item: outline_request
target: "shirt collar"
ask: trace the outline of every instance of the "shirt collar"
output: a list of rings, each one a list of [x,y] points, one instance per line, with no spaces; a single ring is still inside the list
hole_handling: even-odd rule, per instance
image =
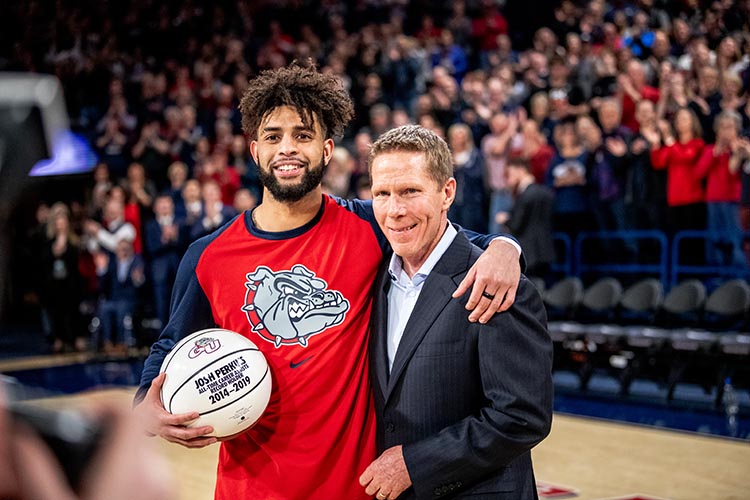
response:
[[[392,281],[402,284],[410,282],[415,286],[421,285],[426,279],[437,263],[451,244],[457,235],[457,231],[449,221],[446,228],[438,243],[414,276],[410,279],[403,269],[403,262],[400,256],[393,253],[390,260],[388,271]]]

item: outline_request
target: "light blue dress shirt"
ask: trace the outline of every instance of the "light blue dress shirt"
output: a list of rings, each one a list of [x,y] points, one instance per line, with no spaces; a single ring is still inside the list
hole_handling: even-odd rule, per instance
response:
[[[414,276],[410,278],[404,269],[402,259],[394,253],[391,258],[388,270],[391,278],[391,285],[388,295],[388,314],[387,351],[390,371],[406,325],[422,290],[423,285],[429,274],[456,237],[457,231],[449,222],[446,229],[436,246]]]

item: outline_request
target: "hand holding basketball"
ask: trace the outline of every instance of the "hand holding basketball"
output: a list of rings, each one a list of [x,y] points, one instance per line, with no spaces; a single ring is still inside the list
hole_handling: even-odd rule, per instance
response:
[[[203,429],[210,425],[212,436],[221,439],[229,439],[245,431],[255,424],[262,415],[270,399],[272,384],[270,369],[266,359],[257,346],[246,337],[233,331],[219,328],[212,328],[195,332],[179,341],[164,359],[161,370],[167,376],[159,380],[160,410],[173,414],[171,419],[161,414],[161,423],[174,424],[173,416],[179,416],[178,424]],[[198,441],[186,441],[181,433],[175,436],[173,431],[171,436],[181,440],[179,444],[204,446],[205,437]],[[187,433],[188,439],[205,436],[206,431],[199,434]],[[152,385],[151,390],[158,390]]]
[[[205,436],[213,432],[213,428],[209,426],[195,427],[187,427],[187,425],[199,417],[198,411],[178,414],[172,414],[166,411],[162,403],[160,396],[161,389],[165,379],[165,373],[160,373],[153,381],[144,399],[134,410],[140,421],[143,428],[151,435],[157,435],[168,441],[179,444],[188,448],[201,448],[217,442],[217,438]]]

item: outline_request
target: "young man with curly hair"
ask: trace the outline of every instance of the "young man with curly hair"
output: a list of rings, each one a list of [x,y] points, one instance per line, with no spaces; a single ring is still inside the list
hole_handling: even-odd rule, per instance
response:
[[[322,193],[320,181],[334,149],[333,136],[341,134],[354,113],[351,100],[336,78],[296,65],[263,73],[251,81],[241,104],[243,126],[264,187],[263,203],[191,245],[182,261],[174,287],[169,321],[145,363],[136,408],[149,432],[187,447],[202,447],[216,442],[210,427],[185,427],[199,413],[167,414],[158,396],[165,375],[158,375],[160,364],[173,345],[193,331],[217,326],[244,334],[264,352],[273,377],[272,397],[262,418],[248,431],[221,444],[215,497],[219,499],[368,499],[357,478],[375,457],[375,424],[368,368],[368,326],[371,310],[371,288],[388,242],[376,224],[370,203],[333,198]],[[456,292],[463,293],[475,282],[469,315],[483,322],[512,303],[520,274],[517,250],[504,242],[492,243],[474,273]],[[476,242],[488,244],[490,237],[476,237]]]

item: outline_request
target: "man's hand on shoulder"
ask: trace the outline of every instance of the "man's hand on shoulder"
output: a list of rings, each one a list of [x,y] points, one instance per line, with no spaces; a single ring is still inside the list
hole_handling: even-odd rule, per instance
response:
[[[378,458],[369,465],[360,478],[360,483],[365,489],[367,495],[374,496],[380,500],[394,500],[404,491],[409,488],[412,484],[403,456],[402,446],[398,445],[385,450]]]
[[[474,322],[487,323],[496,313],[506,311],[514,302],[520,279],[521,272],[519,260],[520,256],[516,247],[503,239],[497,239],[492,242],[468,272],[466,276],[453,294],[453,298],[458,298],[468,291],[469,287],[473,286],[470,297],[466,305],[466,309],[472,311],[469,316],[469,321]]]
[[[150,387],[143,400],[134,408],[134,412],[142,428],[150,435],[157,435],[168,441],[179,444],[188,448],[201,448],[217,442],[217,438],[205,435],[212,432],[213,428],[209,426],[191,428],[186,425],[200,416],[197,412],[178,414],[172,414],[166,411],[161,401],[160,392],[165,379],[165,373],[160,373],[152,382]]]

